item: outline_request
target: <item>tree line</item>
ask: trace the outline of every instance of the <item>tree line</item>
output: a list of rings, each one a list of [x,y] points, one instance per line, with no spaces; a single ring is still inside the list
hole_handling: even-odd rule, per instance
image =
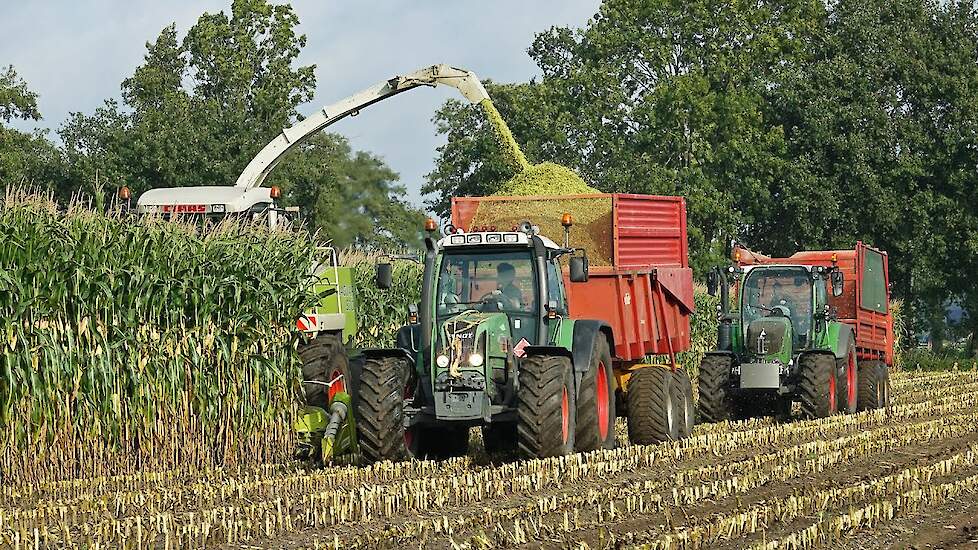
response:
[[[751,3],[720,0],[606,0],[582,29],[555,27],[537,35],[527,49],[543,76],[527,82],[486,86],[531,161],[552,160],[576,169],[589,184],[604,191],[682,195],[688,199],[691,260],[698,275],[724,260],[731,239],[776,256],[806,249],[851,248],[858,239],[888,251],[895,297],[904,299],[918,330],[930,330],[936,338],[943,334],[947,303],[964,305],[966,331],[974,335],[978,326],[978,15],[971,0],[760,0]],[[423,190],[435,196],[429,205],[444,215],[451,196],[485,194],[510,175],[480,115],[455,100],[446,102],[434,118],[439,131],[448,137]]]

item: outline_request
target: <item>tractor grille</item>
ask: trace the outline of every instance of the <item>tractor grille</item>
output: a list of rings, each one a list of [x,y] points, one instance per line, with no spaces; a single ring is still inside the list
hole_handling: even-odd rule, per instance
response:
[[[778,320],[771,320],[759,319],[750,323],[746,340],[748,352],[759,355],[773,354],[781,350],[786,333],[787,326],[782,322]],[[762,332],[764,335],[764,341],[763,346],[760,341]]]

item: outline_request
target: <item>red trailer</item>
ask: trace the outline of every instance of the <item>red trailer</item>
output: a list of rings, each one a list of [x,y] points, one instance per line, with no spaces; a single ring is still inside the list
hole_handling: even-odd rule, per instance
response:
[[[829,295],[829,305],[836,309],[838,320],[854,327],[858,360],[880,360],[892,367],[894,354],[894,335],[893,318],[889,303],[888,257],[886,252],[866,245],[859,241],[853,250],[808,251],[798,252],[787,258],[773,258],[755,253],[745,249],[734,249],[734,259],[741,265],[764,264],[795,264],[830,267],[836,265],[846,277],[843,295],[836,297]]]

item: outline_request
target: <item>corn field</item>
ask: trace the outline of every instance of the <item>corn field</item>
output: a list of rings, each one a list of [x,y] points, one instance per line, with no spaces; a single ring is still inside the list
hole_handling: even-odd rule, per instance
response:
[[[294,352],[296,315],[314,301],[306,276],[315,257],[309,238],[298,234],[270,232],[259,227],[227,225],[203,233],[189,225],[131,218],[119,212],[104,214],[77,202],[62,212],[46,198],[9,190],[0,211],[0,317],[3,352],[0,379],[0,471],[4,484],[47,481],[176,467],[190,468],[280,459],[291,443],[290,422],[298,388]]]
[[[618,427],[620,448],[545,460],[503,461],[480,453],[443,462],[382,463],[368,467],[338,467],[307,471],[286,463],[209,469],[191,476],[176,470],[148,470],[123,475],[104,475],[67,481],[5,485],[0,490],[0,544],[11,547],[170,548],[211,546],[325,548],[505,548],[537,543],[546,548],[811,548],[828,544],[846,548],[865,548],[870,533],[952,502],[973,503],[978,487],[978,372],[896,373],[893,378],[894,403],[889,409],[781,424],[769,419],[697,426],[692,438],[655,446],[629,446],[623,425]]]

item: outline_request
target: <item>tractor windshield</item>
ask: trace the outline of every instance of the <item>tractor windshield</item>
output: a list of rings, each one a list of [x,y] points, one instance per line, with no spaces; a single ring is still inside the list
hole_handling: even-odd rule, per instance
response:
[[[813,283],[811,275],[805,267],[786,266],[754,268],[747,273],[741,290],[743,305],[742,312],[745,331],[747,326],[754,320],[765,316],[780,315],[790,319],[795,337],[794,341],[795,347],[806,345],[811,325],[813,301]]]
[[[437,316],[452,315],[467,309],[476,309],[482,311],[502,311],[512,313],[532,313],[535,309],[535,272],[530,250],[510,251],[469,251],[448,252],[443,256],[438,277]]]

